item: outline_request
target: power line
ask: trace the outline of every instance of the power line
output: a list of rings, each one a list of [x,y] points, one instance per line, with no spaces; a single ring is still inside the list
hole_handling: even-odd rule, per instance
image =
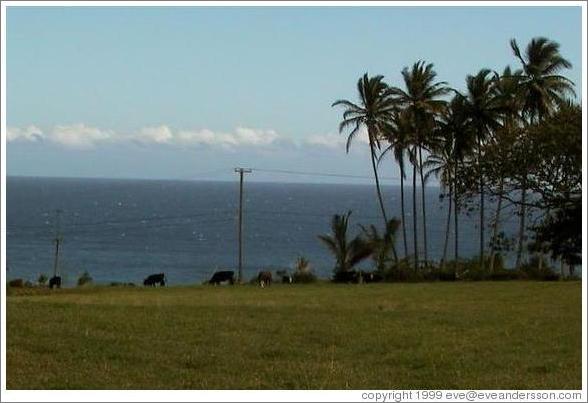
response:
[[[323,173],[324,172],[298,171],[291,170],[275,169],[252,168],[255,171],[271,173],[275,173],[295,175],[313,176],[332,177],[346,178],[359,179],[374,179],[370,176],[366,176],[349,174]],[[385,177],[379,177],[379,179],[384,180],[393,180],[395,181],[401,179],[398,177]]]

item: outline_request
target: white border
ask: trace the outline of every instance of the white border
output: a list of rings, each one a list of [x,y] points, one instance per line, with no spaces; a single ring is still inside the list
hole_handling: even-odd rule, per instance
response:
[[[588,256],[586,202],[588,195],[586,187],[587,183],[587,113],[586,108],[587,90],[587,4],[583,1],[479,1],[475,2],[465,1],[318,1],[311,2],[301,1],[225,1],[221,2],[207,1],[196,2],[188,1],[155,1],[151,2],[135,1],[2,1],[1,6],[1,124],[0,128],[1,138],[1,228],[0,241],[1,245],[1,276],[0,285],[1,302],[0,306],[2,323],[1,328],[2,336],[6,335],[6,178],[6,8],[12,6],[144,6],[156,7],[195,6],[201,7],[212,6],[220,7],[243,6],[294,6],[317,7],[354,6],[410,6],[415,7],[438,6],[500,6],[504,7],[513,6],[578,6],[582,8],[582,116],[583,120],[582,127],[582,194],[583,200],[582,233],[583,240],[582,253],[584,258]],[[31,401],[63,402],[138,401],[152,402],[159,401],[176,401],[180,402],[197,401],[257,401],[261,402],[280,401],[360,401],[363,391],[230,391],[185,391],[181,390],[165,391],[128,390],[122,391],[107,390],[87,391],[6,391],[6,338],[2,337],[2,349],[0,383],[2,401],[26,402]],[[582,284],[582,397],[579,401],[586,401],[587,395],[587,289],[588,276],[583,269]],[[558,393],[571,391],[540,391]],[[469,401],[463,400],[451,399],[446,401]],[[584,260],[583,268],[587,267]]]

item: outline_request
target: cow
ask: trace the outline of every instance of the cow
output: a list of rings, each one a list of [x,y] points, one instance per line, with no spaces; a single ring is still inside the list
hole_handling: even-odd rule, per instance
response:
[[[257,280],[259,285],[263,288],[267,285],[268,286],[270,286],[272,281],[272,273],[269,271],[261,271],[258,275],[258,276]]]
[[[153,274],[144,279],[144,283],[143,281],[144,286],[150,286],[154,287],[158,284],[161,286],[165,286],[165,275],[164,273],[160,273],[158,274]]]
[[[222,283],[227,282],[232,285],[233,283],[234,285],[234,271],[219,271],[214,273],[212,277],[209,281],[209,284],[219,285]]]
[[[55,276],[49,279],[49,288],[52,289],[53,287],[60,288],[61,286],[62,280],[60,276]]]
[[[383,277],[380,273],[376,272],[367,272],[363,271],[361,272],[362,280],[365,283],[381,282],[383,281]]]
[[[333,280],[334,282],[343,283],[358,283],[358,272],[354,271],[338,271],[335,275]]]
[[[277,272],[276,270],[276,275],[281,278],[282,283],[287,284],[292,284],[293,282],[293,277],[286,271],[288,270],[278,270]]]

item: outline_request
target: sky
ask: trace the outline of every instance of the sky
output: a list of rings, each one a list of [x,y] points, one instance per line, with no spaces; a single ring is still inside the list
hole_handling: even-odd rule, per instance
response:
[[[382,74],[390,85],[401,85],[401,69],[421,59],[434,64],[439,79],[458,89],[463,89],[466,76],[485,68],[501,71],[508,64],[519,67],[508,44],[515,37],[522,48],[535,36],[545,36],[561,44],[561,52],[574,66],[564,74],[581,88],[581,7],[130,7],[29,7],[11,6],[7,8],[6,44],[7,104],[7,175],[121,178],[234,180],[234,166],[258,168],[248,178],[261,181],[360,182],[368,179],[325,177],[261,171],[278,170],[372,176],[366,141],[360,137],[348,154],[344,153],[345,135],[337,133],[342,110],[330,106],[337,99],[357,100],[356,83],[361,74]],[[381,173],[390,184],[398,181],[398,170],[391,158],[382,162]]]

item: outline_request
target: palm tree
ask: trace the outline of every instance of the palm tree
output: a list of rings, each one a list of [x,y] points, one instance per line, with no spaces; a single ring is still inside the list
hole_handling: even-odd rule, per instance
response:
[[[477,170],[480,199],[480,268],[484,271],[484,252],[485,248],[484,235],[485,226],[484,215],[484,196],[485,192],[484,179],[484,173],[482,167],[483,145],[486,140],[500,125],[500,118],[502,109],[494,93],[494,80],[489,69],[482,69],[475,76],[469,75],[466,78],[467,89],[466,102],[466,109],[472,126],[476,134],[477,150]]]
[[[331,105],[334,106],[344,106],[343,119],[339,126],[340,134],[348,128],[351,128],[346,145],[346,151],[349,152],[352,141],[364,126],[367,130],[368,139],[372,165],[376,186],[377,195],[384,223],[385,225],[388,221],[383,201],[376,163],[377,157],[377,152],[380,148],[380,139],[384,131],[383,129],[389,120],[392,113],[396,108],[396,104],[389,94],[388,87],[383,81],[383,76],[379,75],[370,78],[366,72],[358,81],[357,88],[359,95],[359,103],[357,104],[347,100],[338,100]]]
[[[498,199],[495,216],[493,221],[492,240],[490,248],[490,256],[489,271],[493,273],[496,255],[496,242],[498,238],[500,221],[500,216],[503,206],[503,198],[505,176],[504,167],[504,160],[508,158],[509,151],[513,144],[520,121],[520,114],[522,107],[522,100],[520,90],[520,82],[522,74],[522,70],[511,71],[510,66],[506,66],[501,75],[495,74],[494,78],[495,82],[494,89],[496,98],[504,112],[502,122],[502,127],[495,132],[493,142],[490,150],[496,157],[491,159],[492,168],[498,178],[498,186],[497,193]]]
[[[407,66],[403,69],[402,74],[406,91],[396,87],[391,87],[390,92],[394,97],[404,108],[412,120],[414,128],[413,147],[412,152],[420,174],[422,193],[423,235],[425,264],[428,260],[425,184],[423,169],[422,150],[430,147],[430,136],[436,124],[436,116],[447,104],[441,98],[450,91],[445,82],[435,82],[437,73],[433,70],[433,64],[427,64],[423,61],[415,62],[410,70]],[[416,187],[416,181],[413,177],[413,208],[415,207]],[[415,241],[415,269],[418,264],[418,252]],[[416,207],[413,212],[413,223],[416,230]],[[416,164],[413,168],[413,176],[416,174]]]
[[[454,134],[450,131],[440,131],[440,141],[424,163],[424,167],[428,169],[425,175],[425,181],[431,176],[434,176],[440,180],[441,189],[443,192],[447,191],[447,195],[449,200],[444,244],[441,262],[441,269],[444,269],[446,260],[451,221],[451,214],[453,198],[453,174],[455,161],[454,158]]]
[[[509,41],[514,54],[519,60],[523,68],[523,74],[520,83],[523,101],[522,113],[527,125],[531,125],[540,122],[565,100],[567,95],[574,95],[573,83],[565,77],[558,74],[561,70],[571,68],[571,63],[560,55],[558,43],[543,37],[539,37],[531,40],[526,48],[524,58],[515,39]],[[526,171],[521,179],[521,194],[520,217],[516,267],[520,269],[524,239],[526,210]]]
[[[404,194],[404,181],[406,178],[406,168],[405,159],[409,145],[410,136],[414,131],[407,113],[403,111],[396,111],[393,115],[391,120],[385,132],[385,138],[389,144],[387,148],[383,151],[378,160],[378,164],[388,152],[392,152],[393,156],[399,167],[400,172],[401,210],[401,220],[403,236],[404,256],[408,257],[408,251],[406,229],[405,199]]]
[[[336,264],[334,269],[335,275],[342,272],[350,272],[356,264],[367,258],[372,254],[372,250],[369,244],[362,237],[356,236],[348,242],[348,224],[351,211],[346,214],[342,215],[337,214],[332,217],[331,227],[332,234],[326,235],[319,235],[318,237],[334,255],[336,260]]]
[[[360,225],[361,228],[366,240],[372,251],[372,256],[377,271],[384,272],[390,259],[390,251],[394,252],[394,245],[396,241],[396,233],[400,225],[400,221],[393,217],[387,224],[383,233],[384,234],[380,234],[376,226],[372,224],[367,227]]]
[[[456,264],[459,259],[459,220],[460,177],[459,172],[464,160],[470,153],[473,148],[474,137],[472,128],[467,114],[465,97],[461,94],[457,92],[441,116],[439,122],[439,133],[442,138],[452,138],[453,178],[453,197],[454,219],[454,257]]]

